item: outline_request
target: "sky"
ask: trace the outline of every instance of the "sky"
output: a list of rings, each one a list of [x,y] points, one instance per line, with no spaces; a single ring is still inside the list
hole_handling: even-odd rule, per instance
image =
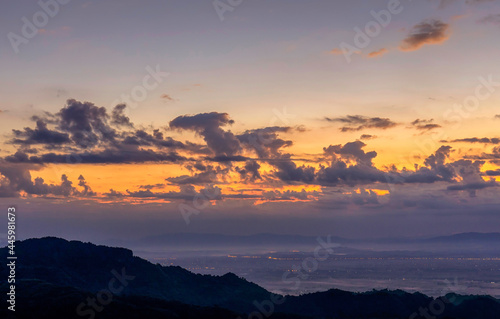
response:
[[[0,86],[0,203],[17,207],[21,237],[57,236],[85,240],[131,238],[175,232],[238,234],[271,233],[309,235],[333,235],[354,238],[431,236],[468,232],[500,232],[500,134],[500,66],[497,62],[500,51],[500,0],[267,1],[256,0],[182,1],[43,0],[10,2],[1,5]]]

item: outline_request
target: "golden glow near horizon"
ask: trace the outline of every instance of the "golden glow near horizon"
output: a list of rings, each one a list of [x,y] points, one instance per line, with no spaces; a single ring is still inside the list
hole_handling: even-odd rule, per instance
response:
[[[226,24],[207,14],[188,18],[181,32],[158,12],[165,12],[161,2],[139,7],[149,13],[135,21],[114,20],[111,24],[107,18],[115,12],[109,8],[91,5],[80,8],[95,20],[91,30],[81,20],[62,15],[34,39],[13,51],[8,48],[1,52],[5,67],[1,76],[0,131],[3,143],[0,149],[0,197],[79,199],[104,203],[154,204],[188,202],[204,195],[211,206],[236,202],[246,205],[313,202],[341,207],[380,205],[387,203],[409,207],[438,193],[452,202],[481,200],[493,202],[500,183],[500,80],[498,20],[489,13],[500,9],[496,1],[466,1],[461,5],[445,1],[409,2],[391,16],[391,22],[361,44],[355,30],[364,30],[372,19],[370,12],[387,9],[387,3],[372,1],[351,2],[321,1],[321,6],[308,5],[308,11],[289,12],[280,1],[267,4],[263,10],[241,7]],[[301,24],[277,26],[278,21],[288,22],[288,14]],[[183,5],[168,10],[167,14],[185,14]],[[74,155],[81,159],[75,164],[63,164]],[[154,32],[143,27],[150,23],[156,26]],[[138,29],[124,38],[123,30]]]

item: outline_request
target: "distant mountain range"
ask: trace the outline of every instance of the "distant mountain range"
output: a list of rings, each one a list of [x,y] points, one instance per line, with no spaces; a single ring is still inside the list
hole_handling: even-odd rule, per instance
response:
[[[446,303],[419,293],[410,294],[403,291],[374,291],[363,293],[354,293],[333,289],[328,291],[298,296],[281,296],[272,294],[263,288],[231,273],[221,276],[198,275],[176,266],[167,267],[151,263],[133,255],[132,251],[122,248],[114,248],[51,237],[37,239],[29,239],[16,243],[17,265],[17,306],[16,317],[5,306],[0,309],[1,318],[133,318],[250,318],[295,318],[410,318],[422,318],[411,315],[423,309],[438,309],[442,304],[443,308],[435,318],[497,319],[500,312],[500,301],[488,296],[468,296],[446,295],[454,303]],[[3,261],[0,267],[0,277],[7,278],[9,269]],[[0,289],[4,297],[8,291],[8,284],[3,279]],[[7,248],[1,248],[0,257],[5,261],[8,253]]]
[[[236,235],[185,233],[177,233],[145,237],[132,242],[121,240],[112,240],[108,243],[122,245],[129,244],[155,246],[160,245],[167,245],[171,246],[180,245],[192,245],[201,246],[226,245],[230,244],[235,245],[287,245],[291,244],[308,245],[315,245],[317,236],[307,236],[280,234],[269,234],[265,233],[250,235]],[[398,244],[404,243],[415,244],[457,242],[477,241],[496,242],[500,242],[500,233],[483,233],[472,232],[468,233],[463,233],[446,236],[416,238],[400,237],[393,237],[370,239],[352,239],[335,236],[331,236],[331,241],[341,244],[376,243],[383,244],[393,243]]]
[[[292,250],[313,251],[318,244],[317,237],[309,236],[269,234],[259,234],[244,236],[238,235],[205,234],[189,233],[180,233],[146,237],[133,241],[111,240],[103,243],[107,245],[129,247],[137,251],[175,252],[181,255],[188,255],[191,251],[195,255],[200,253],[225,255],[229,252],[234,254],[238,252],[249,253],[254,253],[270,251],[288,251]],[[371,251],[402,251],[437,253],[443,256],[454,256],[485,257],[498,256],[500,252],[500,233],[462,233],[457,235],[417,238],[389,238],[367,239],[352,239],[330,236],[330,242],[338,244],[344,249],[348,248],[365,253]]]

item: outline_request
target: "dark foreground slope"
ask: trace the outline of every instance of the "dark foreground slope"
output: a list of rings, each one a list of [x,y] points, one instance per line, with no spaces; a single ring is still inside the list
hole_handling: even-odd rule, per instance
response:
[[[57,238],[27,239],[16,244],[16,254],[18,255],[17,278],[36,279],[60,286],[74,287],[83,291],[97,292],[108,287],[109,282],[118,276],[125,277],[126,285],[121,292],[122,294],[144,296],[158,299],[179,301],[189,304],[204,306],[218,305],[222,307],[243,311],[252,310],[252,300],[256,300],[269,298],[269,292],[255,284],[249,282],[230,273],[223,276],[198,275],[179,267],[172,266],[164,267],[158,264],[154,264],[133,255],[132,251],[122,248],[113,248]],[[5,260],[7,251],[3,248],[0,252],[0,259]],[[2,268],[1,277],[6,279],[6,269]],[[116,286],[121,286],[117,281]]]
[[[164,267],[133,256],[132,251],[121,248],[113,248],[55,238],[28,239],[16,244],[17,263],[16,318],[93,318],[92,314],[97,318],[198,318],[247,318],[253,312],[253,318],[348,318],[408,318],[422,309],[430,309],[438,305],[434,299],[418,293],[411,294],[401,291],[376,291],[364,293],[353,293],[333,289],[329,291],[299,296],[286,296],[283,303],[277,302],[268,291],[233,274],[221,276],[197,275],[178,267]],[[437,318],[498,319],[500,312],[500,302],[490,297],[448,295],[450,302],[444,304],[443,310],[438,313],[430,313]],[[0,310],[0,318],[9,318],[6,302]],[[7,278],[7,269],[4,262],[0,267],[0,277]],[[3,279],[0,291],[4,297],[9,288]],[[0,250],[0,258],[6,260],[7,249]],[[93,309],[89,301],[96,300],[97,304]]]
[[[123,319],[134,318],[163,319],[184,318],[188,319],[203,318],[237,319],[238,314],[219,307],[203,307],[188,305],[173,301],[168,301],[139,296],[113,296],[112,302],[104,306],[98,311],[86,306],[77,311],[78,305],[86,302],[87,298],[96,298],[96,294],[81,291],[71,287],[63,287],[35,280],[23,280],[18,283],[17,301],[15,314],[3,307],[0,311],[0,318],[37,319],[53,319],[92,318],[107,319],[118,318]],[[0,287],[1,292],[6,290],[5,284]]]

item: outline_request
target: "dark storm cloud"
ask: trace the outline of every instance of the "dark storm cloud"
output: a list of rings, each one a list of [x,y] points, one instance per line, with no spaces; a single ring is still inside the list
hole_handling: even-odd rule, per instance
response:
[[[331,145],[324,148],[324,155],[330,159],[330,166],[321,166],[317,176],[317,183],[324,185],[337,185],[342,184],[354,186],[359,184],[363,184],[379,182],[386,182],[386,173],[374,167],[372,161],[377,155],[375,151],[366,152],[362,149],[367,145],[360,141],[346,143],[345,145]]]
[[[290,154],[286,154],[281,160],[272,161],[272,165],[278,170],[273,174],[282,181],[288,183],[302,182],[303,183],[312,183],[315,179],[315,168],[303,165],[299,166],[295,163],[289,158]]]
[[[434,120],[433,119],[427,120],[416,119],[415,121],[411,122],[411,125],[418,130],[427,131],[442,127],[441,125],[433,123]]]
[[[134,145],[139,146],[155,146],[161,148],[165,148],[184,149],[188,148],[183,142],[177,141],[170,137],[164,138],[163,133],[160,132],[158,128],[151,134],[143,130],[138,130],[134,133],[125,137],[122,144]]]
[[[353,186],[374,183],[404,184],[423,183],[433,183],[443,181],[451,182],[456,175],[454,167],[449,163],[445,163],[451,152],[451,147],[447,146],[442,146],[433,154],[428,157],[424,162],[425,166],[419,168],[414,171],[405,170],[401,171],[394,169],[390,171],[383,171],[373,166],[372,160],[376,157],[377,152],[366,152],[362,149],[367,145],[359,141],[340,145],[330,146],[323,149],[326,156],[332,159],[329,166],[322,166],[318,172],[316,178],[316,182],[321,185],[344,185]],[[355,160],[355,164],[351,163]]]
[[[340,129],[342,132],[357,131],[369,128],[382,129],[386,129],[391,128],[396,126],[397,124],[388,118],[372,117],[367,117],[359,115],[349,115],[345,117],[331,118],[325,116],[325,120],[329,122],[334,122],[341,123],[345,125]]]
[[[190,175],[184,175],[175,177],[171,177],[166,179],[169,183],[177,185],[193,185],[210,184],[218,182],[218,175],[223,175],[229,173],[229,168],[225,168],[215,167],[208,165],[204,171]]]
[[[100,141],[113,141],[116,135],[116,131],[108,123],[109,117],[104,107],[98,107],[90,102],[80,102],[73,99],[67,100],[67,104],[58,114],[60,118],[59,126],[61,130],[70,134],[73,141],[79,146],[83,148],[86,148],[94,146],[100,143]]]
[[[114,190],[115,189],[110,189],[108,193],[103,193],[103,195],[109,198],[122,198],[126,196],[122,193]]]
[[[359,206],[374,205],[380,205],[379,201],[378,196],[373,190],[366,190],[362,188],[361,188],[359,192],[360,193],[354,192],[354,193],[350,195],[352,203]]]
[[[135,129],[133,124],[124,112],[126,106],[122,104],[115,106],[109,116],[104,107],[99,107],[89,102],[80,102],[70,99],[60,111],[54,114],[46,112],[41,116],[33,116],[32,120],[36,122],[36,128],[27,127],[22,130],[13,130],[13,137],[8,143],[19,145],[19,149],[14,153],[5,157],[8,162],[27,163],[64,163],[69,164],[92,163],[131,163],[154,162],[178,162],[187,159],[177,153],[181,150],[193,154],[211,155],[212,153],[206,146],[189,142],[183,143],[165,135],[158,129],[153,129],[149,132],[143,129]]]
[[[448,33],[449,25],[439,20],[426,20],[414,26],[407,37],[402,42],[399,48],[403,51],[412,51],[417,50],[426,44],[439,44],[445,42],[449,37]]]
[[[360,141],[353,141],[355,142],[350,142],[343,145],[331,145],[323,149],[325,155],[331,157],[335,157],[335,155],[339,155],[343,157],[348,159],[352,159],[359,163],[370,166],[372,166],[372,159],[376,157],[377,153],[373,151],[367,153],[362,149],[367,145]]]
[[[317,181],[319,184],[327,186],[342,185],[354,186],[378,182],[382,183],[386,181],[386,173],[379,170],[374,167],[363,165],[354,165],[348,166],[344,161],[338,161],[333,163],[328,167],[322,167],[318,172],[317,177]]]
[[[61,184],[46,184],[43,178],[38,177],[33,180],[32,179],[30,171],[40,168],[31,164],[25,165],[15,165],[3,162],[0,165],[0,197],[19,197],[23,191],[28,195],[50,196],[48,195],[68,197],[73,196],[94,196],[95,194],[85,180],[83,176],[80,175],[78,184],[82,189],[81,191],[76,188],[66,175],[61,175]]]
[[[290,154],[284,155],[278,160],[268,162],[276,168],[274,174],[277,178],[286,183],[295,183],[299,182],[327,186],[335,186],[346,185],[352,187],[374,183],[405,184],[445,182],[452,182],[457,175],[455,166],[446,162],[451,152],[451,146],[441,146],[436,152],[425,159],[423,167],[418,168],[414,171],[407,170],[399,171],[394,168],[388,171],[383,171],[373,166],[373,160],[378,154],[374,151],[364,151],[366,144],[360,141],[355,141],[340,145],[331,145],[324,148],[324,156],[330,164],[326,166],[321,164],[318,170],[313,167],[303,165],[299,166],[291,159]]]
[[[500,144],[500,138],[482,138],[472,137],[474,138],[470,138],[456,139],[448,141],[443,140],[440,142],[445,143],[460,143],[458,142],[467,143],[474,143],[493,144]]]
[[[244,167],[242,168],[237,167],[236,170],[240,175],[240,178],[243,180],[249,179],[250,181],[254,181],[258,179],[262,179],[262,177],[259,171],[260,167],[261,167],[256,161],[252,160],[246,162]]]
[[[225,155],[218,155],[220,156],[210,157],[209,157],[204,158],[209,161],[216,162],[224,163],[235,162],[243,162],[248,160],[248,158],[240,155],[227,156]]]
[[[49,144],[56,145],[67,144],[71,142],[68,134],[48,129],[47,124],[44,120],[38,119],[36,122],[36,128],[32,129],[28,127],[24,128],[24,131],[17,130],[13,130],[14,138],[10,143],[17,144],[31,145],[36,144]]]
[[[290,127],[281,127],[275,126],[246,131],[242,134],[236,136],[243,146],[255,152],[259,158],[266,159],[281,157],[280,149],[286,147],[292,146],[293,142],[289,140],[282,140],[277,134],[289,132],[293,129]]]
[[[234,155],[241,151],[241,147],[239,141],[233,133],[229,131],[225,131],[220,127],[233,124],[235,122],[230,119],[227,113],[210,112],[212,113],[202,113],[190,116],[191,115],[179,116],[170,122],[170,128],[177,129],[194,131],[202,136],[210,149],[217,156],[221,155],[230,156]]]
[[[427,182],[431,183],[437,181],[451,181],[455,175],[455,171],[451,164],[445,162],[447,161],[453,149],[449,146],[441,146],[436,152],[428,157],[424,160],[424,164],[427,167],[423,167],[416,171],[414,175],[417,179],[419,183],[422,183],[424,179],[421,178],[427,178]],[[411,173],[405,180],[407,182],[413,181]]]
[[[451,191],[468,190],[477,190],[486,188],[491,187],[498,187],[496,186],[500,185],[493,181],[489,182],[480,182],[465,184],[448,186],[447,189]]]
[[[292,154],[282,153],[281,149],[293,145],[293,141],[281,139],[278,133],[285,133],[294,130],[290,127],[282,127],[274,126],[259,129],[249,130],[237,136],[243,147],[256,153],[259,159],[266,162],[275,168],[273,175],[285,183],[310,183],[314,181],[315,177],[315,168],[303,165],[299,167],[291,158]],[[237,170],[243,178],[246,177],[247,173],[251,173],[251,180],[261,178],[258,170],[257,163],[253,163],[247,162],[245,168]],[[297,129],[298,133],[304,130]]]
[[[500,176],[500,169],[496,170],[490,170],[486,171],[486,175],[489,176]]]
[[[482,177],[485,174],[480,171],[485,162],[483,161],[474,161],[462,159],[449,164],[454,168],[456,176],[460,177],[461,181],[459,184],[447,186],[448,191],[468,191],[471,197],[476,197],[476,191],[481,189],[498,186],[498,184],[493,180],[485,182]]]
[[[467,158],[477,159],[484,160],[495,160],[500,159],[500,146],[497,146],[492,149],[491,153],[482,153],[482,154],[478,156],[474,155],[470,156],[467,156]]]
[[[360,140],[368,140],[377,138],[377,136],[366,134],[364,134],[360,136]]]
[[[78,178],[79,182],[78,185],[84,189],[80,192],[81,197],[82,196],[95,196],[96,194],[97,193],[93,192],[91,188],[87,183],[83,175],[80,175]]]
[[[161,152],[150,150],[139,149],[125,150],[116,150],[108,149],[108,150],[89,152],[63,154],[49,153],[38,155],[29,156],[22,151],[18,151],[13,155],[5,157],[5,160],[12,163],[24,163],[47,164],[51,163],[60,164],[80,164],[84,163],[99,164],[111,163],[115,164],[124,163],[164,162],[182,162],[188,159],[175,152]]]
[[[111,118],[111,122],[112,124],[120,126],[133,127],[133,123],[129,120],[131,119],[125,115],[124,110],[126,109],[126,105],[124,104],[119,104],[114,107],[112,111]]]
[[[176,192],[172,191],[168,192],[153,192],[150,190],[144,190],[133,192],[127,190],[128,196],[138,198],[151,198],[167,200],[180,200],[191,201],[198,196],[202,196],[211,200],[222,200],[222,193],[220,188],[216,186],[210,185],[206,186],[198,192],[192,185],[180,185],[180,191]]]
[[[201,171],[205,171],[207,170],[207,166],[201,162],[197,162],[193,164],[188,164],[185,166],[188,170],[192,171],[196,170]]]

